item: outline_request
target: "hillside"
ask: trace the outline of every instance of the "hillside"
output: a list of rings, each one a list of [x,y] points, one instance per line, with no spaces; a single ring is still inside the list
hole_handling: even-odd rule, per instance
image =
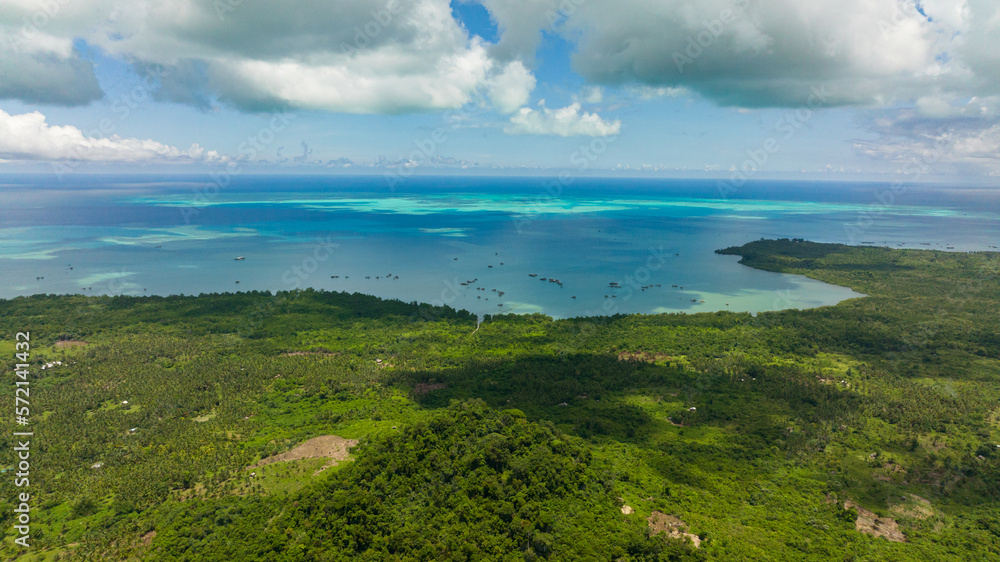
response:
[[[997,558],[1000,547],[1000,255],[857,247],[777,239],[719,251],[742,256],[745,266],[803,275],[852,288],[868,296],[830,307],[753,314],[719,313],[554,320],[542,315],[489,317],[476,331],[476,319],[467,313],[352,294],[306,291],[161,297],[39,296],[0,301],[0,357],[13,372],[15,332],[32,333],[32,548],[25,553],[12,547],[14,478],[0,479],[0,515],[8,535],[3,552],[6,559],[295,560],[957,560]],[[295,448],[323,435],[342,449]],[[10,430],[0,440],[8,452],[15,446]]]

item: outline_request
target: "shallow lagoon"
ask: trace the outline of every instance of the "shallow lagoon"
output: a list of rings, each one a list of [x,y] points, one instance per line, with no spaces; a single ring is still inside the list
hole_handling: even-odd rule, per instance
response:
[[[754,270],[737,264],[738,257],[716,255],[713,250],[764,237],[800,237],[822,242],[873,243],[895,247],[986,250],[999,243],[1000,223],[995,195],[989,191],[928,186],[909,190],[890,207],[878,204],[876,184],[756,183],[729,198],[717,198],[714,182],[687,180],[581,180],[555,191],[546,180],[531,178],[412,178],[399,190],[389,190],[381,176],[361,177],[245,177],[221,189],[194,178],[82,178],[52,183],[29,177],[1,187],[0,297],[43,293],[124,294],[191,294],[254,289],[274,291],[301,287],[366,293],[388,298],[444,304],[482,314],[541,312],[558,318],[600,314],[768,310],[829,305],[858,295],[851,290],[800,277]]]

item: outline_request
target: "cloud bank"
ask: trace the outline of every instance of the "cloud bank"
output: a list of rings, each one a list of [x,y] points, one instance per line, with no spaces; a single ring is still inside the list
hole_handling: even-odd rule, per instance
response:
[[[87,138],[80,129],[72,126],[53,126],[48,124],[44,115],[38,112],[16,115],[12,115],[0,110],[0,159],[11,160],[78,161],[103,162],[219,162],[225,160],[216,152],[207,150],[195,144],[187,149],[181,149],[155,141],[115,136],[108,138]]]
[[[581,106],[578,102],[564,108],[558,109],[550,109],[541,104],[537,110],[526,107],[519,110],[517,114],[513,115],[503,130],[509,134],[551,135],[564,137],[579,136],[604,136],[617,135],[620,131],[622,123],[618,120],[610,122],[593,113],[581,112]]]
[[[498,50],[514,53],[532,52],[538,46],[538,29],[560,34],[577,45],[573,68],[593,85],[686,88],[720,104],[747,107],[797,106],[803,103],[812,87],[823,83],[835,93],[831,105],[885,105],[934,93],[970,96],[996,93],[1000,84],[1000,49],[995,48],[1000,26],[1000,4],[990,0],[822,0],[633,0],[625,3],[606,0],[539,0],[526,9],[524,0],[481,0],[496,18],[503,32]]]
[[[141,68],[155,66],[164,79],[157,93],[160,99],[193,105],[205,109],[217,102],[250,112],[313,108],[335,112],[395,114],[456,108],[473,100],[474,91],[480,87],[508,113],[514,103],[523,103],[534,84],[534,78],[519,61],[491,58],[486,45],[453,19],[448,0],[353,0],[349,2],[310,0],[275,2],[264,0],[221,0],[210,2],[195,0],[84,0],[39,2],[0,0],[0,98],[65,105],[84,104],[102,96],[91,65],[71,48],[77,38]]]
[[[894,160],[916,155],[931,142],[950,144],[961,162],[991,166],[996,114],[972,114],[974,100],[994,99],[1000,92],[1000,4],[994,0],[495,0],[461,0],[483,4],[498,27],[500,40],[493,45],[470,33],[454,18],[449,0],[169,0],[0,0],[0,100],[77,107],[104,97],[92,65],[79,51],[86,45],[132,65],[140,75],[152,68],[162,77],[153,97],[209,111],[223,105],[247,112],[310,110],[365,114],[397,114],[447,110],[477,101],[510,118],[503,125],[507,133],[566,136],[615,134],[621,125],[572,105],[559,109],[527,106],[536,87],[535,56],[547,33],[571,44],[571,67],[584,79],[587,103],[600,103],[601,92],[619,89],[643,93],[639,98],[678,95],[700,96],[724,107],[801,107],[815,87],[831,92],[824,104],[885,111],[870,127],[883,144],[858,143],[858,150],[874,158]],[[118,139],[123,154],[159,150]]]
[[[752,107],[800,105],[812,87],[822,83],[835,94],[830,104],[886,105],[929,95],[984,97],[1000,90],[1000,49],[995,48],[1000,26],[1000,5],[993,0],[768,0],[481,0],[502,32],[498,45],[485,44],[453,18],[448,0],[355,0],[351,1],[185,0],[52,0],[48,2],[0,0],[0,98],[65,105],[83,104],[101,97],[92,68],[72,47],[77,38],[138,65],[158,65],[169,70],[159,93],[164,99],[203,106],[214,99],[246,111],[304,108],[353,113],[401,113],[455,108],[472,100],[475,88],[486,88],[501,112],[511,112],[534,86],[531,67],[544,32],[561,36],[577,46],[572,65],[591,85],[667,88],[683,88],[725,105]]]

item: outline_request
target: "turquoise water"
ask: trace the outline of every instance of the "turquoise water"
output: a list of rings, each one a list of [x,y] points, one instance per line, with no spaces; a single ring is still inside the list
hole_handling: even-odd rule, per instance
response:
[[[411,178],[398,190],[389,190],[381,177],[244,177],[220,189],[202,177],[84,177],[54,181],[33,177],[13,178],[0,187],[0,297],[48,293],[117,294],[192,294],[256,289],[276,291],[301,287],[354,292],[453,306],[481,314],[542,312],[556,317],[622,313],[698,312],[719,310],[756,311],[829,305],[858,295],[849,290],[800,277],[759,271],[736,264],[738,257],[716,255],[713,250],[760,238],[797,237],[819,241],[964,251],[991,250],[1000,243],[1000,207],[996,190],[932,186],[910,187],[887,197],[888,185],[785,182],[755,182],[722,199],[714,182],[687,180],[576,180],[570,186],[554,187],[550,180],[529,178]]]

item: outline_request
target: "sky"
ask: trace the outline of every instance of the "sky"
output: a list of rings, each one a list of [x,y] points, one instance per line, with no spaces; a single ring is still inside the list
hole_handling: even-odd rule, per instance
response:
[[[196,173],[222,169],[276,173],[377,173],[389,176],[419,173],[648,175],[670,177],[856,179],[1000,183],[1000,2],[989,0],[419,0],[0,0],[0,173],[172,172]]]

